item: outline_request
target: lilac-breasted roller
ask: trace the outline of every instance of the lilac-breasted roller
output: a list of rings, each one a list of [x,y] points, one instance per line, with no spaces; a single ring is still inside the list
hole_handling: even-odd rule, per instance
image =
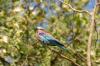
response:
[[[62,48],[62,50],[66,51],[71,54],[73,54],[67,50],[69,49],[67,48],[56,39],[50,34],[44,30],[45,29],[41,27],[37,27],[37,37],[38,37],[40,41],[42,41],[44,45],[59,46],[58,47]],[[81,57],[79,54],[78,58],[80,56]]]
[[[41,27],[37,27],[37,35],[39,39],[39,40],[43,42],[43,44],[45,44],[53,46],[57,46],[61,48],[66,49],[63,44],[62,44],[50,34],[44,30],[45,29]]]

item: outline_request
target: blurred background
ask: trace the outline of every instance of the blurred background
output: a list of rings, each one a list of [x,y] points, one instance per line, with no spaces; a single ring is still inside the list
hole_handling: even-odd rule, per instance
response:
[[[36,27],[40,25],[40,26],[44,27],[47,32],[49,32],[63,44],[66,46],[68,46],[68,48],[71,53],[63,52],[62,51],[60,48],[51,46],[49,47],[51,48],[66,56],[67,57],[77,63],[81,66],[86,66],[86,57],[87,45],[89,33],[89,23],[91,22],[90,20],[90,16],[86,13],[79,13],[74,11],[70,8],[65,3],[69,4],[74,8],[80,10],[86,10],[90,12],[92,11],[96,2],[95,0],[0,0],[0,66],[77,66],[68,60],[63,58],[62,58],[56,53],[52,51],[49,50],[49,49],[42,46],[40,40],[39,42],[36,36]],[[97,31],[94,31],[91,55],[92,61],[92,65],[95,66],[100,66],[100,10],[98,7],[98,13],[95,17],[96,23],[95,30]],[[77,54],[77,53],[81,55],[83,57],[78,57]],[[74,54],[73,52],[74,50]]]

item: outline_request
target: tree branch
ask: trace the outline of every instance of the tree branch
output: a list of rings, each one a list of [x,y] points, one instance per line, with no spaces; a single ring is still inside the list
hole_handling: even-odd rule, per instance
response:
[[[69,4],[61,1],[62,0],[58,0],[68,6],[69,8],[76,12],[82,13],[86,13],[90,15],[90,13],[88,11],[84,10],[78,10],[74,8]]]
[[[95,16],[96,12],[97,4],[96,4],[92,12],[91,13],[90,17],[91,17],[90,27],[89,30],[89,34],[87,47],[87,66],[91,66],[91,48],[93,37],[94,30],[95,26]]]
[[[75,62],[67,57],[68,56],[63,56],[65,55],[61,54],[58,52],[48,47],[50,50],[58,54],[60,57],[65,59],[76,65],[77,66],[81,66]]]

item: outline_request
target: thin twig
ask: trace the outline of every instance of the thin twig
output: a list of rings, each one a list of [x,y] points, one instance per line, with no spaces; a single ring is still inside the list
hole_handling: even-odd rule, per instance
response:
[[[88,11],[84,10],[78,10],[74,8],[69,4],[61,1],[62,0],[58,0],[63,3],[73,10],[73,11],[81,13],[86,13],[90,15],[90,13]]]

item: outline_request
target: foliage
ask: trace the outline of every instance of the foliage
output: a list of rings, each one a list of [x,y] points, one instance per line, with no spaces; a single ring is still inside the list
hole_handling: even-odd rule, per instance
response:
[[[86,59],[86,54],[87,44],[89,33],[88,34],[89,29],[90,17],[87,13],[81,13],[75,12],[66,5],[57,0],[15,0],[0,0],[0,5],[1,3],[0,10],[0,58],[4,60],[1,60],[0,62],[0,66],[2,66],[8,63],[8,65],[15,66],[73,66],[75,65],[71,62],[65,59],[58,56],[58,54],[43,46],[42,47],[40,40],[39,42],[36,36],[36,26],[40,23],[45,23],[42,21],[46,21],[48,25],[46,26],[46,30],[49,32],[58,39],[66,46],[68,45],[68,48],[70,53],[62,51],[60,48],[50,46],[50,48],[54,49],[60,53],[64,54],[66,56],[71,59],[75,62],[79,64],[81,66],[86,66]],[[96,26],[97,32],[94,32],[94,37],[91,55],[92,59],[92,62],[93,66],[99,66],[100,64],[100,39],[96,39],[100,37],[100,22],[99,24],[100,18],[100,14],[99,14],[97,15],[96,16],[96,22],[97,22]],[[85,6],[88,2],[88,0],[65,0],[60,0],[66,3],[70,3],[74,8],[79,9],[84,9]],[[77,53],[83,56],[84,57],[76,57]],[[98,36],[97,34],[98,31]]]

